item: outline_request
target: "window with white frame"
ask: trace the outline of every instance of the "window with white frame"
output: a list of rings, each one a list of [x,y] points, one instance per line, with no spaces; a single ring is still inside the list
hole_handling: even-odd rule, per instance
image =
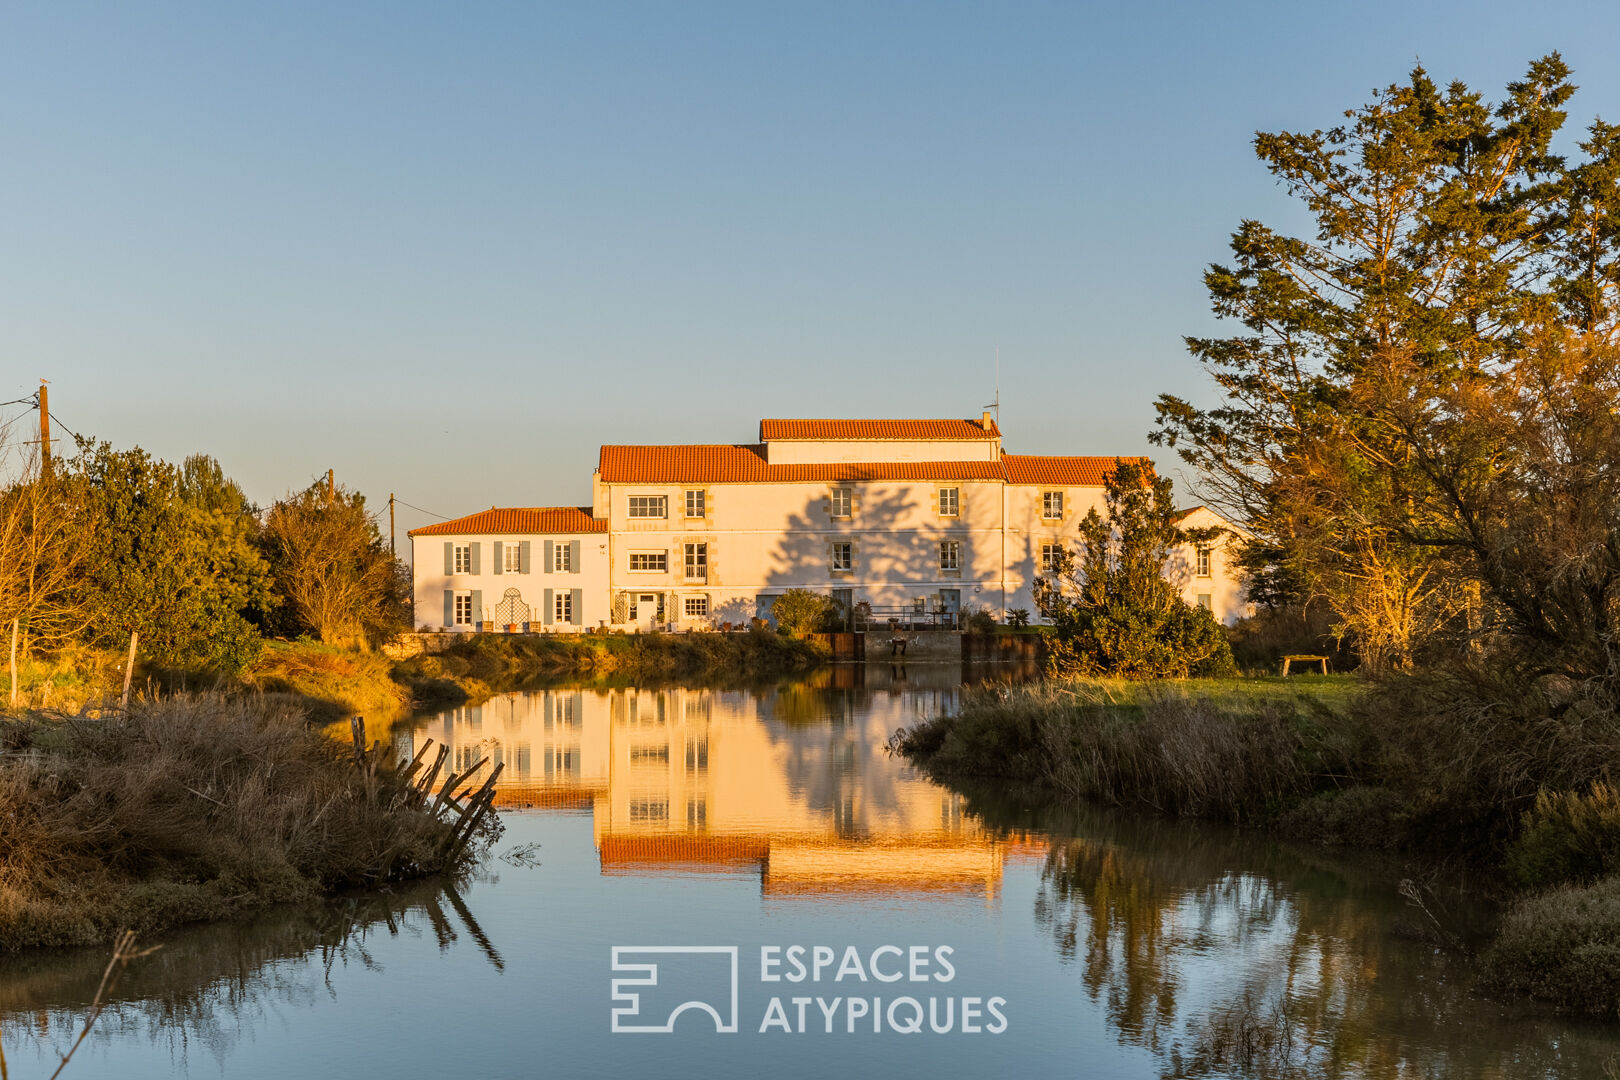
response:
[[[683,612],[688,617],[707,617],[709,613],[709,599],[705,596],[698,597],[686,597],[683,601]]]
[[[1195,556],[1196,576],[1201,577],[1211,577],[1211,548],[1206,545],[1201,545],[1196,548]]]
[[[639,572],[667,572],[667,552],[658,551],[656,552],[633,552],[629,554],[629,570]]]
[[[942,572],[961,571],[961,541],[949,540],[939,541],[939,568]]]
[[[565,541],[560,541],[553,544],[553,562],[552,571],[559,573],[571,573],[575,569],[572,564],[572,543]]]
[[[457,574],[467,574],[472,572],[471,544],[456,544],[453,548],[453,572]]]
[[[853,499],[851,489],[846,487],[831,488],[829,504],[829,512],[831,517],[838,518],[847,518],[852,516]]]
[[[835,572],[845,572],[853,570],[853,542],[845,541],[836,541],[831,544],[831,554],[830,569]]]
[[[655,518],[660,519],[667,518],[667,496],[629,496],[629,518]]]
[[[573,600],[571,592],[566,590],[558,590],[554,598],[554,622],[560,624],[570,624],[574,622]]]
[[[1041,545],[1040,558],[1041,572],[1046,573],[1052,573],[1058,570],[1061,558],[1061,545],[1048,543]]]
[[[940,516],[956,517],[959,513],[959,489],[955,487],[938,489],[938,512]]]
[[[706,513],[706,493],[703,489],[686,490],[684,494],[685,506],[685,517],[690,518],[703,518]]]
[[[458,592],[454,594],[453,609],[454,625],[472,625],[474,621],[473,605],[471,592]]]
[[[642,821],[667,821],[669,816],[669,805],[667,799],[660,800],[652,799],[631,799],[629,807],[631,822]]]
[[[1042,516],[1046,519],[1061,519],[1063,515],[1063,491],[1047,491],[1042,493]]]
[[[689,581],[706,581],[708,564],[706,543],[686,543],[683,547],[683,562],[685,579]]]
[[[509,543],[502,547],[503,573],[522,573],[522,552],[520,543]]]
[[[1212,594],[1198,594],[1196,600],[1198,607],[1207,611],[1212,611]]]

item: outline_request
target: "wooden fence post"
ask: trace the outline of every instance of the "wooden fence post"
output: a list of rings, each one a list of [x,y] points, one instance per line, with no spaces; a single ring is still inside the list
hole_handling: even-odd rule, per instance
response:
[[[138,631],[132,630],[125,670],[121,701],[121,708],[127,710],[129,700],[133,666],[136,654],[138,639]]]

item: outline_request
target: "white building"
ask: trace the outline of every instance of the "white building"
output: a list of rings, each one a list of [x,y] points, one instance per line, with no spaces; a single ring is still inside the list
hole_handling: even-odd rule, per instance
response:
[[[1217,620],[1228,625],[1255,612],[1254,606],[1248,602],[1243,590],[1241,573],[1235,562],[1235,544],[1252,537],[1248,531],[1207,506],[1197,506],[1181,511],[1176,517],[1177,524],[1186,529],[1219,529],[1219,534],[1208,541],[1179,547],[1166,568],[1166,576],[1179,587],[1184,602],[1211,610]]]
[[[745,626],[756,617],[769,619],[775,598],[795,587],[830,595],[847,607],[868,604],[876,621],[919,612],[948,626],[962,613],[985,611],[999,620],[1020,609],[1038,619],[1031,588],[1061,547],[1073,547],[1079,523],[1093,507],[1103,509],[1103,476],[1120,458],[1009,455],[989,413],[976,420],[763,420],[757,443],[601,447],[590,509],[493,510],[412,532],[418,625],[469,628],[478,620],[502,629],[526,622],[543,629],[606,626],[634,629]],[[1203,553],[1188,550],[1172,574],[1189,602],[1204,603],[1228,623],[1244,612],[1240,587],[1219,541]],[[505,574],[531,575],[528,551],[561,552],[566,542],[574,560],[570,581],[558,582],[551,555],[539,556],[546,569],[520,581],[489,571],[502,562]],[[525,606],[538,605],[542,618],[518,619]],[[569,622],[560,618],[563,595],[570,596]]]
[[[418,629],[525,631],[578,631],[607,621],[608,553],[607,522],[594,519],[588,509],[575,507],[497,508],[411,531],[415,624]]]
[[[757,444],[604,446],[593,482],[593,513],[608,522],[615,622],[672,627],[742,624],[755,617],[768,617],[775,598],[792,587],[828,593],[848,605],[867,603],[879,617],[904,610],[950,613],[984,611],[999,619],[1020,608],[1034,615],[1033,579],[1049,568],[1056,548],[1074,543],[1077,525],[1090,509],[1103,506],[1103,476],[1118,458],[1014,455],[1002,451],[1000,430],[987,412],[978,420],[762,420]]]

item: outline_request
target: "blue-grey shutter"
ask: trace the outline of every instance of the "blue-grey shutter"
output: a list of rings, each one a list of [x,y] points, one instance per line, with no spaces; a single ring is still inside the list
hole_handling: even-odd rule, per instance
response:
[[[444,555],[445,567],[444,571],[447,576],[454,574],[454,545],[452,541],[445,541],[444,546]]]
[[[579,589],[573,589],[571,593],[572,620],[575,625],[583,625],[582,603],[583,590]]]
[[[554,559],[554,544],[552,540],[548,539],[543,542],[543,558],[542,573],[553,573],[555,564]],[[549,617],[546,621],[551,621]]]
[[[471,592],[472,614],[474,629],[482,629],[483,611],[481,590],[474,590]],[[475,544],[474,551],[478,549]]]
[[[492,545],[492,573],[498,575],[503,573],[502,542],[496,540]]]
[[[444,590],[444,617],[443,626],[450,627],[454,625],[454,592],[451,590]]]
[[[579,573],[581,570],[581,542],[577,540],[570,542],[570,565],[573,573]]]
[[[543,599],[542,622],[549,625],[554,622],[554,614],[555,610],[554,601],[554,591],[551,589],[545,589],[543,593]]]
[[[524,574],[531,573],[531,542],[526,540],[521,542],[520,547],[520,572]]]
[[[482,543],[475,541],[470,542],[470,573],[476,575],[481,573],[480,562],[481,549]]]

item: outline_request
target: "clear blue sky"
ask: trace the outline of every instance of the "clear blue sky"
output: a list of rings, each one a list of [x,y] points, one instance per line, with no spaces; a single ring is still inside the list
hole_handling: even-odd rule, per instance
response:
[[[1620,3],[873,4],[81,4],[55,0],[0,11],[0,401],[51,379],[53,411],[68,428],[173,458],[206,450],[263,503],[331,468],[380,506],[389,492],[446,516],[500,504],[585,503],[600,442],[752,441],[760,416],[973,416],[991,398],[998,345],[1007,447],[1033,453],[1143,453],[1158,392],[1205,393],[1180,337],[1212,327],[1199,276],[1243,216],[1297,228],[1299,219],[1249,149],[1254,131],[1322,127],[1421,60],[1438,80],[1461,79],[1493,97],[1535,57],[1557,48],[1576,71],[1570,130],[1620,115]],[[429,520],[406,510],[400,529]]]

